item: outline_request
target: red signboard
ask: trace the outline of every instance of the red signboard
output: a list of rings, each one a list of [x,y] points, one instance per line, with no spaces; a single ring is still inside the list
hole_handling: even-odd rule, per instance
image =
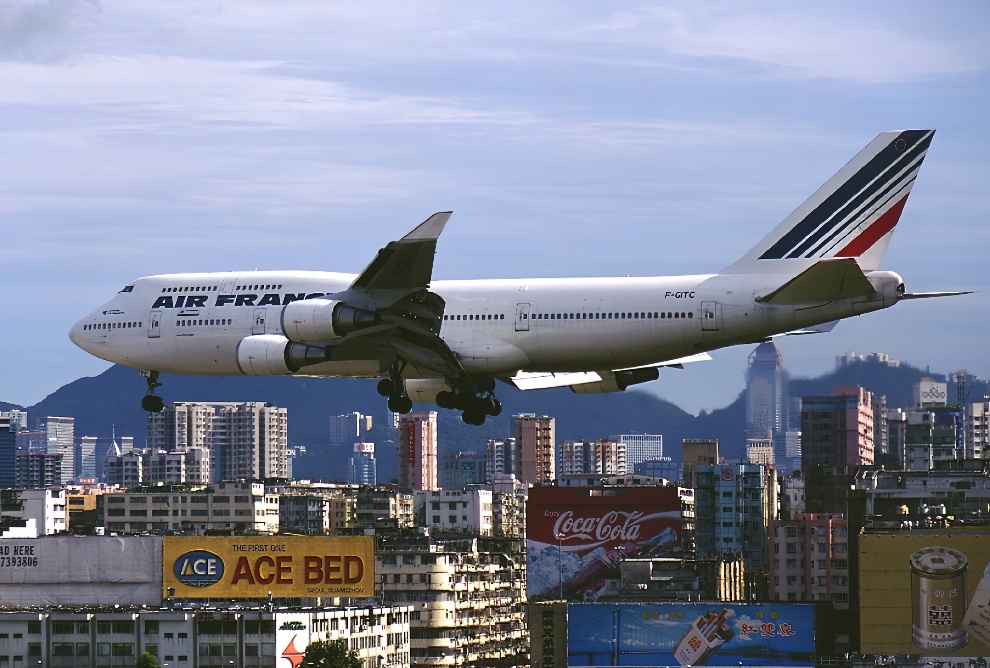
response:
[[[557,598],[563,592],[564,596],[596,597],[606,578],[617,577],[617,562],[624,558],[671,555],[680,551],[681,523],[680,503],[676,487],[584,487],[578,488],[536,487],[530,490],[527,505],[528,587],[529,597]]]

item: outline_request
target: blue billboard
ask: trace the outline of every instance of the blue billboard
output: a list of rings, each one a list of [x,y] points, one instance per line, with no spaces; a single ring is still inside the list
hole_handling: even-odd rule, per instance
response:
[[[646,604],[598,603],[588,604],[573,603],[568,605],[568,666],[740,666],[810,666],[814,664],[814,605],[792,603],[757,604],[711,602],[707,603],[668,603]]]

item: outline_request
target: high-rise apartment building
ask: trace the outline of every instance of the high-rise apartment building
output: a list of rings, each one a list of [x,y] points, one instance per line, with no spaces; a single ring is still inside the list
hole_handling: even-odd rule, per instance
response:
[[[445,453],[442,457],[441,486],[442,490],[460,490],[467,486],[485,484],[492,478],[488,472],[488,453],[469,451],[455,453]]]
[[[222,404],[213,420],[211,439],[219,480],[262,480],[272,478],[287,478],[287,409],[275,407],[262,401],[240,403]]]
[[[802,468],[807,469],[812,466],[835,467],[872,465],[874,461],[874,422],[872,393],[861,387],[839,388],[830,396],[807,396],[802,399],[801,430],[802,434]]]
[[[329,420],[329,445],[348,446],[354,443],[361,442],[372,429],[373,423],[372,417],[356,412],[352,412],[343,415],[331,416]]]
[[[528,484],[545,484],[555,480],[555,419],[548,416],[540,416],[530,413],[525,413],[514,416],[516,447],[521,456],[521,480]]]
[[[990,459],[990,397],[984,397],[982,401],[970,403],[967,416],[966,433],[966,444],[965,459]]]
[[[16,455],[16,486],[28,489],[40,489],[62,485],[62,457],[61,453],[27,452]]]
[[[771,520],[769,531],[769,583],[771,600],[797,602],[830,601],[836,610],[848,610],[850,601],[850,572],[848,523],[843,515],[798,513],[789,519]]]
[[[45,416],[37,418],[35,429],[43,434],[44,444],[44,452],[51,454],[58,454],[62,456],[60,479],[56,484],[67,484],[75,478],[75,452],[74,417]]]
[[[400,490],[435,490],[439,488],[438,481],[437,413],[433,411],[410,412],[400,416],[398,430],[398,485]]]
[[[349,470],[349,481],[356,484],[363,485],[377,485],[377,470],[376,461],[374,455],[375,447],[374,443],[355,443],[353,446],[353,454],[350,459]]]
[[[162,413],[149,413],[147,451],[151,453],[168,453],[173,460],[172,475],[176,472],[180,461],[185,484],[203,484],[223,480],[262,480],[272,478],[286,478],[288,473],[287,410],[262,402],[177,402],[166,406]],[[164,476],[171,482],[172,474]],[[109,457],[116,453],[112,447]],[[119,448],[121,455],[125,448]]]
[[[636,466],[646,461],[664,461],[663,448],[663,436],[659,434],[623,434],[612,437],[612,440],[625,444],[625,451],[627,472],[632,472],[636,470]]]
[[[595,441],[585,439],[577,441],[566,440],[561,444],[558,464],[558,477],[573,475],[594,474],[610,476],[619,476],[627,474],[627,455],[625,443],[609,439],[603,439]]]
[[[516,480],[521,480],[521,464],[515,438],[508,438],[501,440],[495,440],[489,439],[486,444],[486,455],[487,477],[492,480],[497,475],[514,476]]]

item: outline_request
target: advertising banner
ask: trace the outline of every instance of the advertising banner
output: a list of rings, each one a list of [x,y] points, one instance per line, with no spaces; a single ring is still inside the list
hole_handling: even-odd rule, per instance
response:
[[[3,605],[13,607],[75,605],[160,605],[162,537],[151,536],[47,536],[35,539],[0,539],[0,599]]]
[[[621,558],[676,555],[681,548],[681,521],[680,504],[676,487],[574,487],[535,487],[530,490],[527,505],[527,589],[530,600],[557,598],[595,600],[604,587],[606,579],[618,578],[618,562]]]
[[[168,596],[171,587],[173,598],[236,598],[255,599],[266,598],[270,591],[274,597],[368,597],[374,595],[374,537],[275,536],[167,536],[163,540],[163,595]]]
[[[860,559],[861,645],[863,653],[920,654],[929,657],[990,657],[990,530],[935,529],[863,535],[860,539]]]
[[[310,641],[310,629],[311,621],[309,613],[280,613],[276,613],[276,647],[280,660],[278,665],[293,668],[297,667],[302,661]]]
[[[792,603],[756,604],[711,602],[707,603],[621,604],[617,603],[568,604],[568,666],[814,666],[814,605]]]

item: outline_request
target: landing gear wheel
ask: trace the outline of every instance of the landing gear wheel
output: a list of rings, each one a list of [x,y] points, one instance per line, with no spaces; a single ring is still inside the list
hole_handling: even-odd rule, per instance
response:
[[[412,409],[412,401],[406,396],[390,396],[388,400],[388,407],[390,411],[401,414],[408,414]]]
[[[442,391],[437,394],[436,401],[438,407],[448,409],[457,408],[458,401],[457,400],[457,396],[452,392],[446,391]]]
[[[502,405],[500,401],[494,397],[489,397],[481,400],[484,406],[484,412],[493,417],[501,414],[502,410]]]
[[[389,379],[382,379],[377,385],[377,391],[381,397],[389,397],[396,394],[396,388],[394,383]]]
[[[147,412],[158,413],[162,412],[164,409],[164,400],[158,396],[149,394],[149,395],[144,396],[141,402],[142,409]]]
[[[486,419],[485,413],[473,407],[465,410],[462,414],[462,420],[466,423],[473,426],[482,426]]]

